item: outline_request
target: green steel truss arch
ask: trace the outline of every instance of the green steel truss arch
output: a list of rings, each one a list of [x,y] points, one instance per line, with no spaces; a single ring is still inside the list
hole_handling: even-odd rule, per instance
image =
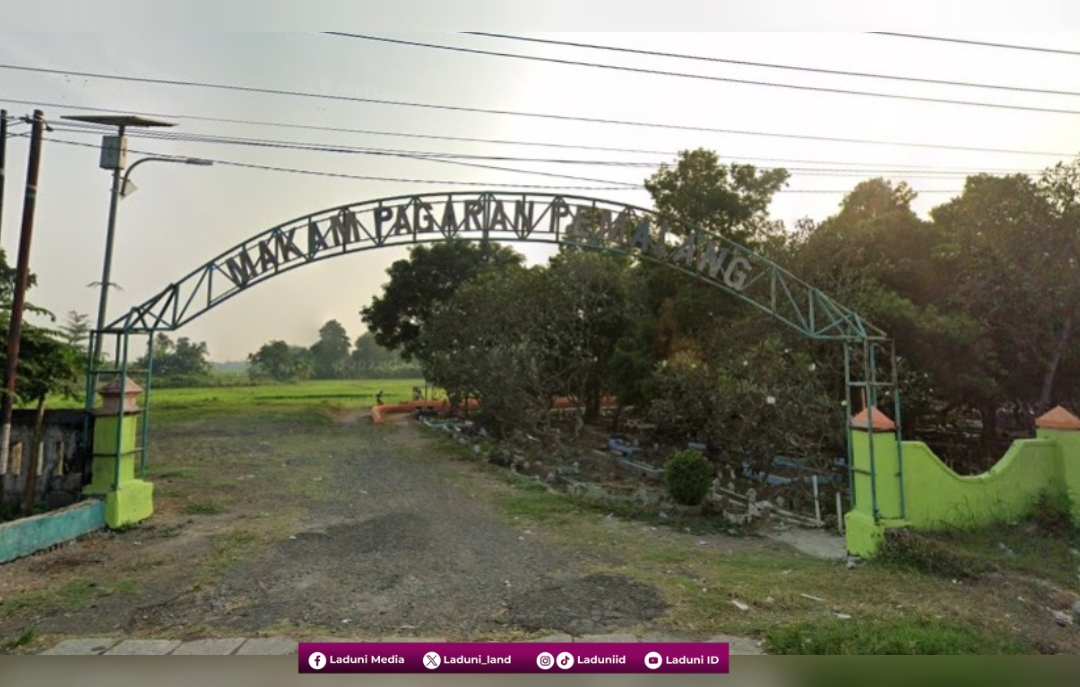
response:
[[[661,216],[648,209],[592,198],[564,195],[477,192],[473,193],[437,193],[386,198],[318,211],[265,230],[218,255],[105,327],[104,333],[140,333],[175,330],[231,298],[270,278],[321,260],[384,247],[436,242],[453,238],[566,245],[590,245],[627,253],[690,273],[765,312],[810,338],[854,341],[887,340],[887,336],[857,314],[775,264],[724,237]]]
[[[327,259],[375,249],[459,239],[478,241],[520,242],[596,248],[623,253],[687,273],[730,294],[811,339],[843,342],[849,411],[858,397],[873,408],[883,394],[893,400],[895,423],[900,422],[894,346],[884,331],[766,258],[726,238],[644,208],[596,198],[555,194],[494,192],[444,192],[382,198],[321,210],[274,226],[226,250],[112,322],[95,335],[114,338],[117,366],[88,370],[87,411],[93,407],[95,382],[103,374],[119,375],[122,384],[132,374],[127,362],[130,336],[148,335],[148,356],[152,366],[154,333],[177,330],[205,313],[275,276]],[[142,465],[145,472],[148,417],[143,421]],[[878,367],[883,357],[891,363],[884,380],[879,379]],[[147,374],[146,406],[149,413],[150,370]],[[851,464],[850,426],[847,455]],[[869,473],[874,473],[872,455]]]

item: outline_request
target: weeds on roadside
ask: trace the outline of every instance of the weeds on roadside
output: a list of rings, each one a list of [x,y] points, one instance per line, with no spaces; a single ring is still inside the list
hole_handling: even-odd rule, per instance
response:
[[[192,502],[184,505],[183,512],[186,515],[216,515],[222,513],[222,508],[216,504],[211,502]]]
[[[5,643],[4,647],[9,650],[13,650],[33,643],[37,638],[36,630],[32,629],[28,629],[16,638]]]
[[[1072,503],[1069,494],[1063,489],[1041,491],[1035,500],[1026,519],[1035,525],[1041,533],[1047,536],[1057,538],[1068,538],[1080,535],[1080,523],[1074,522],[1072,515]]]
[[[801,622],[769,629],[764,637],[770,654],[805,655],[929,655],[1022,654],[1029,653],[1029,649],[1018,641],[984,635],[972,629],[940,621],[924,619],[903,619],[889,622],[852,619],[808,622]]]
[[[884,532],[883,540],[875,557],[875,562],[889,566],[916,570],[924,573],[959,579],[972,579],[995,570],[988,560],[961,551],[942,542],[909,529],[902,529],[888,529]]]

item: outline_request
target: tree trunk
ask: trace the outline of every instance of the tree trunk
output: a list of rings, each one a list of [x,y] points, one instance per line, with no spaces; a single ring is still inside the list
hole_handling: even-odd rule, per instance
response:
[[[619,399],[616,404],[612,419],[611,431],[616,434],[618,434],[620,430],[623,410],[623,405],[621,399]]]
[[[1066,318],[1058,337],[1054,352],[1048,364],[1042,385],[1038,408],[1038,415],[1049,411],[1053,395],[1053,388],[1058,368],[1068,342],[1071,331],[1071,318]]]
[[[23,515],[31,515],[37,499],[37,479],[38,467],[42,459],[41,450],[45,404],[46,398],[43,396],[38,399],[37,409],[30,447],[28,452],[27,473],[22,509]]]
[[[600,418],[601,396],[601,390],[599,381],[596,377],[591,375],[586,387],[586,403],[584,423],[594,423]]]
[[[980,407],[980,416],[982,427],[981,436],[984,440],[988,440],[996,436],[998,424],[997,421],[997,406],[987,403],[983,403]]]

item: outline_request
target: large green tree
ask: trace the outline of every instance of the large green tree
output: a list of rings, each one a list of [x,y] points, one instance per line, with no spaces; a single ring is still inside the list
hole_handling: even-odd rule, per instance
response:
[[[79,382],[82,366],[79,350],[64,341],[60,333],[24,321],[21,327],[18,362],[16,369],[15,397],[13,403],[36,403],[37,409],[31,444],[35,449],[29,452],[28,478],[21,511],[26,515],[32,511],[36,497],[37,464],[42,437],[44,415],[48,397],[54,394],[67,397],[77,397],[82,387]],[[12,309],[16,272],[7,262],[5,252],[0,249],[0,369],[7,369],[8,336]],[[54,316],[48,311],[28,303],[24,306],[26,312],[54,320]],[[4,504],[4,490],[0,487],[0,512],[9,510]],[[28,277],[27,290],[36,285],[36,278],[32,273]]]
[[[661,265],[643,262],[635,266],[630,282],[632,321],[617,344],[613,362],[619,399],[626,404],[639,404],[646,400],[644,380],[665,360],[686,350],[700,353],[703,345],[753,314],[749,308],[721,290],[694,277]],[[645,182],[658,212],[688,225],[725,237],[753,250],[782,240],[782,225],[768,218],[768,208],[774,195],[786,185],[788,173],[783,169],[760,170],[750,165],[722,164],[717,153],[703,149],[682,151],[674,165],[664,165]],[[676,226],[668,231],[681,232]]]
[[[400,352],[405,360],[424,359],[425,354],[421,344],[421,333],[435,308],[450,298],[461,285],[482,272],[501,269],[522,263],[523,257],[510,249],[491,242],[472,243],[460,240],[450,240],[429,246],[417,245],[411,251],[408,259],[395,261],[387,271],[390,279],[384,286],[382,296],[374,296],[371,303],[359,312],[379,345]]]
[[[302,347],[290,346],[286,341],[276,340],[265,344],[257,351],[248,355],[250,377],[255,381],[270,379],[281,382],[292,382],[309,378],[312,373],[312,357],[310,351]]]
[[[209,378],[212,372],[207,344],[203,342],[194,342],[188,337],[181,337],[174,342],[168,335],[159,332],[155,335],[153,354],[153,370],[154,376],[173,383],[197,384]],[[142,369],[149,369],[150,359],[148,354],[136,361],[135,366]]]
[[[338,379],[343,378],[348,374],[351,343],[349,337],[343,325],[336,320],[330,320],[319,329],[319,339],[311,348],[312,357],[314,364],[314,374],[317,379]]]
[[[998,409],[1007,402],[1019,402],[1037,411],[1046,410],[1053,397],[1054,381],[1080,306],[1073,240],[1062,214],[1032,178],[1024,175],[996,176],[980,175],[969,177],[961,196],[931,211],[934,221],[949,238],[947,260],[953,275],[947,305],[977,322],[982,332],[975,353],[956,362],[978,370],[981,386],[966,390],[979,404],[985,428],[992,429]]]
[[[723,165],[717,153],[706,149],[681,151],[674,166],[664,165],[644,183],[659,213],[685,223],[728,238],[748,247],[755,246],[780,229],[779,225],[768,217],[768,209],[774,195],[786,185],[790,173],[782,169],[761,170],[751,165],[737,164]]]

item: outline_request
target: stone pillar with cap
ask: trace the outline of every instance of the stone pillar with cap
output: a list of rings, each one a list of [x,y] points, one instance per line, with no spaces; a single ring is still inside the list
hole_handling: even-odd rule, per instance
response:
[[[876,551],[885,528],[907,525],[902,519],[902,502],[899,448],[896,424],[875,406],[860,412],[851,419],[852,460],[854,508],[845,515],[845,535],[849,554],[864,557],[872,556]]]
[[[105,520],[108,527],[115,528],[143,521],[153,513],[153,485],[139,478],[136,469],[139,459],[139,425],[143,410],[138,404],[138,397],[144,389],[128,378],[122,388],[117,378],[97,391],[103,398],[102,405],[94,411],[95,417],[93,438],[92,479],[83,492],[87,496],[105,497]]]
[[[1038,438],[1051,440],[1058,445],[1058,453],[1062,468],[1064,487],[1070,496],[1073,521],[1080,524],[1080,418],[1059,405],[1036,419],[1036,434]]]

